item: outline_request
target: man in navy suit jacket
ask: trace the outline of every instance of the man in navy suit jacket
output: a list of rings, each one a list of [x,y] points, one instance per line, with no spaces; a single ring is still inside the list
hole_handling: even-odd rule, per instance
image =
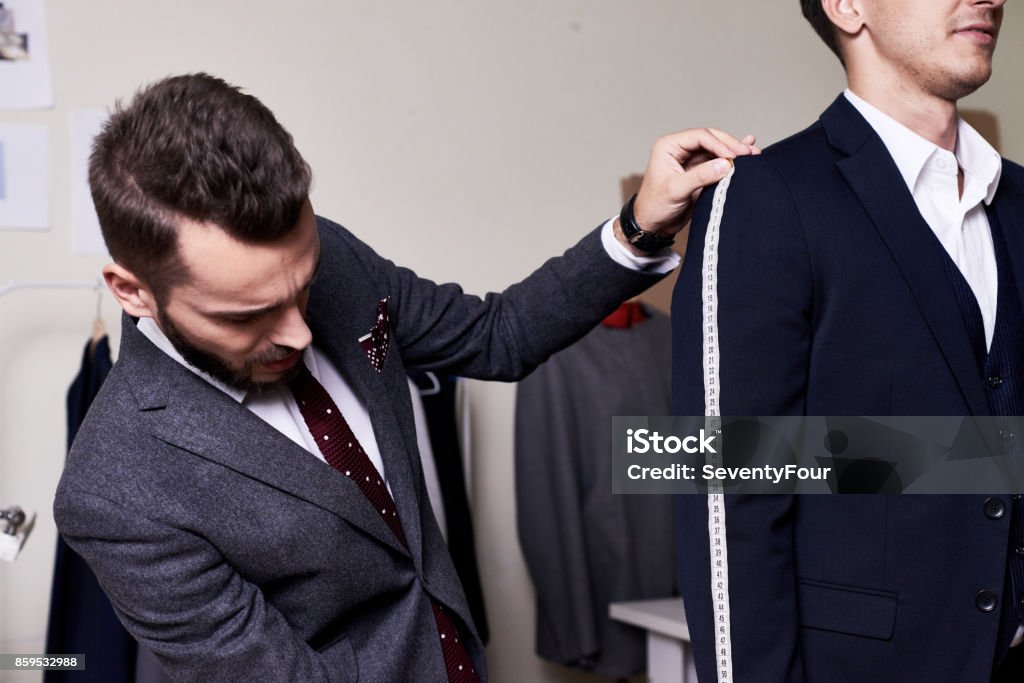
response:
[[[957,101],[987,81],[1004,6],[1003,0],[802,0],[804,14],[845,65],[849,86],[811,127],[765,150],[763,157],[738,159],[722,220],[718,263],[721,414],[731,415],[1021,415],[1024,409],[1024,169],[1003,159],[957,115]],[[729,570],[733,680],[740,681],[983,681],[1023,680],[1024,514],[1016,496],[736,496],[725,498]],[[674,411],[683,416],[704,414],[700,291],[701,261],[712,196],[706,192],[696,210],[688,250],[674,298]],[[680,496],[680,580],[701,682],[717,680],[706,497]]]

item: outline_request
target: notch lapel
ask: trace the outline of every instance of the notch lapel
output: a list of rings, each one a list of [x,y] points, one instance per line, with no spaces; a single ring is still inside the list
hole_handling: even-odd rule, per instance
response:
[[[136,329],[135,324],[126,316],[123,323],[122,357],[127,375],[135,381],[132,387],[140,411],[146,413],[151,433],[161,441],[213,462],[333,513],[402,554],[409,554],[366,499],[355,483],[292,441],[219,390],[207,383],[158,349]]]
[[[350,315],[340,315],[336,309],[338,301],[321,298],[315,290],[310,299],[308,316],[314,335],[314,343],[328,356],[355,394],[367,407],[388,483],[391,488],[410,550],[418,563],[422,555],[422,538],[420,518],[420,493],[410,459],[419,452],[415,440],[415,425],[403,423],[399,418],[395,407],[410,404],[408,382],[398,358],[399,350],[394,342],[380,372],[373,366],[359,340],[376,322],[378,300],[386,297],[357,297],[358,303],[351,306]]]
[[[1008,256],[1013,268],[1015,280],[1020,298],[1024,302],[1024,218],[1014,208],[1020,209],[1021,203],[1009,196],[1005,173],[991,205],[986,209],[990,212],[995,212],[1001,226],[1004,239],[1007,248]]]
[[[953,288],[946,275],[942,246],[918,210],[912,196],[882,140],[844,96],[840,96],[822,116],[821,121],[832,145],[849,156],[837,162],[837,167],[861,203],[904,277],[921,313],[947,362],[973,415],[988,415],[990,411],[969,338]]]

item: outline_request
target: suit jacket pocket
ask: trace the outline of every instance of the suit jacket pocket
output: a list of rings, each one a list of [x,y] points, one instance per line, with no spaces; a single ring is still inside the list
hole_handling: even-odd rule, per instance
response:
[[[898,600],[898,595],[892,592],[845,585],[833,584],[807,579],[798,579],[798,606],[801,627],[824,630],[883,640],[891,639],[895,628]]]
[[[326,645],[317,649],[331,676],[331,680],[346,683],[356,683],[359,679],[358,663],[349,638],[345,637],[340,637]]]

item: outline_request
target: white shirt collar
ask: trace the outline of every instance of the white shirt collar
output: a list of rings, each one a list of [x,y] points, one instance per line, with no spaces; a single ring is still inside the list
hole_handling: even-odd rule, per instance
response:
[[[933,156],[947,152],[898,122],[848,89],[843,94],[867,121],[883,141],[912,194],[925,167]],[[1002,162],[1000,154],[975,130],[960,117],[958,123],[955,159],[964,171],[964,196],[968,196],[970,187],[976,183],[981,183],[981,194],[986,205],[992,202],[1001,176]]]
[[[1000,154],[972,127],[960,118],[958,125],[958,139],[956,151],[956,157],[965,174],[965,195],[967,179],[973,177],[983,184],[984,203],[990,205],[996,193],[1001,176],[1002,168],[1002,160]]]

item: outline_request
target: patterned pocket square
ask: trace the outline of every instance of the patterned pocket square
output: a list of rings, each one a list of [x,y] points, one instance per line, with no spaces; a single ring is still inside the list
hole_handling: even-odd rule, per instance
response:
[[[390,321],[388,313],[388,303],[390,296],[379,301],[376,322],[367,334],[359,338],[359,342],[376,371],[380,373],[387,356],[390,342]]]

